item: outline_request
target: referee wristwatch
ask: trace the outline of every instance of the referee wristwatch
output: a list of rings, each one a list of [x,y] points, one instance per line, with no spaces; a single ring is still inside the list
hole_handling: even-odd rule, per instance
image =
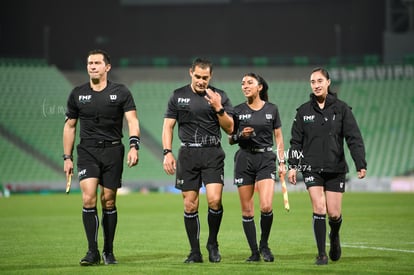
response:
[[[73,161],[73,156],[72,155],[64,154],[63,153],[62,157],[64,161],[68,159],[71,159],[69,160]]]
[[[165,149],[164,148],[163,153],[164,156],[168,154],[168,153],[172,153],[172,150],[170,149]]]
[[[215,113],[219,115],[220,115],[220,116],[224,114],[225,110],[226,109],[222,108],[220,110]]]

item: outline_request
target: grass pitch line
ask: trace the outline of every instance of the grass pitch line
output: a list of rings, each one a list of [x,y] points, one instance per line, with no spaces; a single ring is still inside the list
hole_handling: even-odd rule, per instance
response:
[[[391,251],[407,253],[414,253],[414,250],[397,249],[381,247],[374,247],[362,245],[353,245],[341,244],[342,247],[354,248],[365,249],[377,250],[384,251]]]

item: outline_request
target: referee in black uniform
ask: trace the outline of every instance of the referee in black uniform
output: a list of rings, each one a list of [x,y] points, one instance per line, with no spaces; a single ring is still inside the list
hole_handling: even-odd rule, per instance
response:
[[[104,241],[102,257],[105,264],[116,264],[117,262],[113,253],[113,243],[117,222],[116,193],[121,184],[125,148],[121,142],[123,120],[125,116],[129,128],[130,142],[127,157],[128,167],[135,166],[138,162],[138,153],[140,141],[140,133],[135,104],[131,93],[124,85],[111,82],[107,80],[107,75],[111,68],[109,55],[104,50],[94,50],[89,52],[87,59],[87,70],[91,81],[81,86],[74,88],[68,98],[66,120],[63,131],[64,169],[67,177],[73,173],[73,162],[72,154],[75,138],[77,121],[80,120],[80,142],[77,146],[78,159],[77,166],[83,202],[82,217],[88,243],[88,251],[85,257],[80,260],[80,265],[93,265],[101,263],[97,240],[99,223],[97,212],[97,189],[99,184],[101,190],[99,198],[102,206],[102,222]]]
[[[367,163],[365,157],[365,145],[359,127],[350,107],[338,98],[330,89],[331,81],[328,71],[320,67],[311,71],[310,78],[310,85],[312,89],[310,100],[299,107],[292,125],[289,155],[289,166],[288,179],[292,184],[296,184],[296,176],[298,171],[302,173],[303,177],[312,205],[313,214],[312,218],[313,230],[318,252],[315,263],[317,265],[328,265],[328,256],[326,252],[326,215],[328,215],[330,245],[329,258],[333,261],[338,261],[341,256],[341,249],[339,233],[342,222],[342,201],[345,190],[345,179],[348,168],[345,157],[344,140],[347,144],[356,167],[358,178],[363,179],[366,175]]]
[[[221,147],[221,128],[229,135],[233,130],[232,107],[231,103],[224,91],[208,86],[212,76],[212,63],[206,59],[196,58],[189,71],[191,78],[190,84],[175,90],[169,100],[164,120],[162,139],[164,151],[164,169],[167,174],[172,175],[176,172],[176,188],[181,190],[184,203],[184,222],[191,249],[185,263],[203,262],[199,242],[200,226],[198,213],[199,203],[199,190],[203,183],[206,189],[206,194],[208,206],[208,215],[209,235],[207,243],[207,248],[210,262],[220,262],[221,258],[218,248],[217,237],[223,213],[222,198],[224,171],[224,162],[225,154]],[[179,126],[178,133],[181,142],[177,162],[172,152],[173,130],[177,121]]]
[[[262,77],[254,73],[247,73],[242,80],[242,89],[247,101],[234,107],[234,133],[229,138],[230,144],[238,144],[240,149],[235,153],[234,183],[238,188],[242,211],[242,224],[252,255],[245,261],[254,262],[260,261],[260,253],[266,262],[274,262],[274,257],[268,245],[268,241],[273,221],[273,209],[272,205],[276,175],[276,161],[279,161],[279,176],[284,178],[286,171],[284,157],[284,145],[280,118],[277,106],[268,101],[268,85]],[[254,197],[255,187],[259,195],[261,217],[260,222],[261,233],[259,247],[256,238],[256,229],[254,219]],[[277,155],[273,152],[273,136],[276,140],[276,149]]]

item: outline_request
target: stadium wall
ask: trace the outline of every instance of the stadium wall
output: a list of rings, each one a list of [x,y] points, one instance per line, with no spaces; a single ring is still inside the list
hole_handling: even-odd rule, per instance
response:
[[[383,34],[385,22],[385,0],[344,0],[246,1],[225,1],[227,4],[181,5],[150,5],[138,6],[122,5],[122,1],[106,0],[78,0],[66,1],[44,0],[40,1],[20,0],[15,1],[7,0],[0,3],[0,56],[43,57],[63,70],[83,67],[86,52],[93,48],[106,48],[114,58],[114,64],[136,60],[146,62],[145,58],[163,57],[167,56],[186,64],[194,55],[208,55],[240,57],[240,62],[244,63],[243,58],[262,57],[272,57],[280,64],[288,63],[297,57],[297,62],[317,63],[332,57],[347,59],[351,63],[355,57],[368,54],[382,56]]]

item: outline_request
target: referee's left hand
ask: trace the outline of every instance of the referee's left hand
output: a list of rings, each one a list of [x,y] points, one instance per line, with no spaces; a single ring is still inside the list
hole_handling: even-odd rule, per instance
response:
[[[139,158],[138,150],[137,150],[134,148],[130,148],[130,149],[127,156],[127,163],[128,167],[132,167],[138,164]]]

